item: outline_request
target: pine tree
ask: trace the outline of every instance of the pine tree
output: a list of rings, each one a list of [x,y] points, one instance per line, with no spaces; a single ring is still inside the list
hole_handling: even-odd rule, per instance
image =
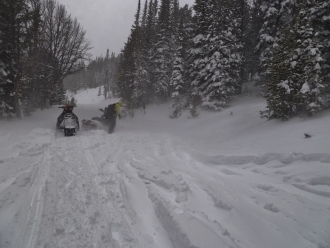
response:
[[[141,21],[141,26],[144,30],[145,29],[147,25],[147,21],[148,7],[148,0],[146,0],[144,5]]]
[[[241,1],[230,1],[224,0],[220,1],[212,0],[206,1],[197,1],[194,7],[196,12],[195,23],[199,26],[196,30],[201,32],[195,36],[194,40],[195,44],[192,50],[192,60],[191,72],[192,82],[195,87],[195,97],[200,96],[204,108],[219,110],[228,103],[230,96],[234,94],[241,85],[242,63],[242,20],[242,5],[238,4]]]
[[[27,58],[27,51],[33,39],[33,17],[31,7],[25,0],[4,0],[0,2],[0,15],[1,19],[0,26],[0,52],[2,61],[6,66],[6,71],[5,82],[1,85],[2,90],[4,93],[2,101],[3,101],[13,110],[12,114],[16,114],[17,118],[22,118],[22,111],[21,107],[22,103],[22,87],[25,81],[24,68]]]
[[[174,108],[174,112],[170,117],[172,118],[180,116],[181,109],[187,107],[189,104],[189,99],[187,96],[189,95],[190,89],[188,82],[189,82],[188,63],[188,52],[191,46],[192,30],[192,17],[191,8],[190,10],[187,4],[179,11],[180,16],[180,20],[176,36],[176,43],[177,49],[175,55],[174,54],[173,70],[170,83],[171,91],[171,97],[174,98],[174,102],[171,107]]]
[[[243,54],[244,58],[244,63],[243,67],[245,70],[245,74],[244,76],[245,80],[251,80],[258,79],[258,70],[260,53],[260,49],[258,50],[256,49],[258,44],[259,32],[262,26],[262,17],[260,7],[260,0],[254,0],[253,5],[251,6],[247,5],[247,7],[250,7],[248,13],[251,13],[251,16],[249,20],[246,32],[243,38],[244,42]]]
[[[330,32],[329,34],[330,26],[330,6],[329,1],[324,0],[320,1],[315,0],[311,2],[313,3],[313,8],[309,11],[311,11],[311,20],[313,21],[313,25],[315,29],[318,33],[318,37],[319,43],[323,46],[319,48],[319,50],[324,60],[321,69],[322,74],[324,78],[326,86],[326,98],[328,99],[326,105],[330,106],[330,47]]]
[[[294,89],[291,81],[287,80],[290,75],[290,67],[289,62],[291,55],[291,51],[287,48],[290,48],[295,41],[289,28],[284,33],[283,38],[278,41],[278,45],[273,52],[273,56],[268,59],[267,62],[268,73],[265,79],[266,88],[265,97],[267,101],[267,110],[261,112],[261,117],[265,117],[269,119],[275,118],[278,119],[286,120],[290,118],[295,110],[291,103],[292,92]],[[281,49],[286,48],[283,50]]]
[[[118,69],[118,76],[117,83],[119,92],[119,96],[125,103],[127,107],[130,111],[134,109],[135,108],[136,100],[134,97],[134,86],[136,67],[135,69],[134,48],[134,44],[132,41],[131,37],[130,37],[125,45],[121,55],[119,64]]]
[[[273,48],[277,46],[277,42],[282,35],[282,30],[289,26],[292,18],[293,7],[294,1],[290,0],[289,1],[275,0],[261,0],[259,6],[261,13],[261,17],[263,24],[259,33],[259,41],[257,47],[257,51],[260,55],[259,62],[259,79],[261,83],[268,72],[267,67],[268,60],[273,57]]]
[[[0,60],[0,119],[7,117],[12,117],[13,107],[12,107],[6,103],[5,99],[6,99],[6,83],[8,72],[6,71],[6,67],[4,63]],[[0,50],[0,55],[1,55],[1,51]],[[1,57],[3,56],[0,56]]]
[[[171,114],[171,118],[177,118],[180,113],[183,106],[183,96],[185,92],[185,84],[183,74],[184,74],[183,70],[182,51],[182,40],[181,35],[179,39],[181,41],[175,55],[173,66],[173,72],[172,74],[170,84],[172,93],[171,97],[175,99],[173,106],[175,109],[172,115]],[[180,26],[183,26],[182,21]]]
[[[324,109],[329,104],[327,92],[329,85],[325,85],[325,80],[321,70],[324,61],[322,58],[321,49],[323,48],[321,43],[319,40],[319,34],[315,32],[315,28],[313,28],[311,8],[312,10],[315,5],[304,0],[303,0],[298,4],[297,8],[299,12],[297,18],[299,22],[299,27],[296,29],[299,35],[300,47],[301,54],[296,54],[297,58],[293,61],[299,68],[299,63],[302,69],[300,75],[297,76],[296,81],[300,84],[299,98],[301,99],[302,105],[301,113],[298,112],[298,114],[309,116]]]
[[[267,92],[265,96],[267,100],[267,110],[262,112],[262,116],[269,118],[277,118],[286,120],[294,116],[309,116],[323,109],[325,100],[324,98],[326,86],[322,83],[323,81],[321,71],[321,67],[323,60],[320,53],[320,47],[317,35],[312,27],[310,11],[312,6],[308,4],[306,0],[302,0],[296,6],[292,22],[287,29],[282,29],[283,33],[277,44],[277,46],[274,50],[274,57],[270,59],[270,63],[266,64],[269,70],[269,74],[266,81]]]
[[[146,2],[144,7],[144,11],[142,14],[141,25],[139,20],[140,12],[140,6],[138,7],[134,29],[132,32],[132,37],[136,40],[135,45],[135,50],[134,54],[135,60],[135,66],[136,70],[134,73],[134,86],[133,99],[135,99],[134,107],[137,108],[141,106],[146,102],[148,102],[148,88],[150,84],[147,66],[148,49],[146,45],[146,34],[147,8],[148,3]]]
[[[109,73],[110,67],[109,63],[110,63],[109,53],[109,49],[107,49],[106,58],[105,56],[104,63],[104,68],[105,72],[104,73],[104,89],[103,94],[106,100],[108,97],[108,96],[110,89],[110,77]]]
[[[173,53],[173,48],[174,44],[172,35],[171,24],[171,17],[170,0],[162,0],[159,13],[157,39],[155,43],[153,48],[154,52],[152,60],[154,64],[155,68],[155,72],[153,85],[153,89],[155,93],[157,98],[162,101],[166,100],[169,94],[169,88],[170,78],[172,73]]]
[[[209,14],[211,4],[211,0],[196,0],[193,9],[195,12],[193,19],[195,25],[193,37],[188,59],[189,63],[189,77],[191,84],[189,91],[189,98],[191,107],[194,113],[197,106],[200,102],[201,97],[198,89],[199,85],[201,85],[205,82],[206,72],[206,62],[205,57],[207,56],[207,52],[205,46],[207,42],[208,32],[208,28],[211,24]]]

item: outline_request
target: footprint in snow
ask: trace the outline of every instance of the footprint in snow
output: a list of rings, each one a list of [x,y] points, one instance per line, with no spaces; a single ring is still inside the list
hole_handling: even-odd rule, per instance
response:
[[[271,204],[267,204],[264,206],[264,210],[265,209],[272,212],[276,213],[279,212],[278,208],[277,208],[272,204],[274,203],[269,203]]]
[[[269,192],[276,192],[279,190],[273,187],[274,186],[266,185],[257,185],[256,187],[259,189]]]

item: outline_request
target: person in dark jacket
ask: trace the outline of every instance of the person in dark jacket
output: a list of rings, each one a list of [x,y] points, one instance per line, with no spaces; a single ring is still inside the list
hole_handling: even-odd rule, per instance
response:
[[[114,104],[109,105],[107,109],[106,115],[109,122],[109,129],[108,134],[113,133],[116,125],[116,121],[117,115],[121,120],[120,109],[123,105],[123,102],[120,101]]]

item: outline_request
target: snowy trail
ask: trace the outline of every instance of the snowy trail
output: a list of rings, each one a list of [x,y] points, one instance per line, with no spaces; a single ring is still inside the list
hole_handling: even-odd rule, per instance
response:
[[[330,228],[330,211],[330,180],[329,173],[316,175],[312,171],[328,172],[330,163],[329,154],[266,154],[259,156],[216,156],[195,152],[185,141],[167,134],[127,132],[116,133],[109,138],[103,130],[82,132],[75,137],[53,136],[40,152],[27,147],[25,151],[33,155],[35,163],[1,185],[1,247],[117,247],[184,248],[245,247],[327,247],[330,242],[328,232]],[[17,187],[25,189],[12,200],[9,196],[11,191],[15,191]],[[7,161],[20,164],[20,159],[27,159],[26,155]],[[46,130],[39,135],[49,135],[50,131]]]
[[[1,247],[152,247],[177,247],[184,248],[207,247],[304,247],[325,247],[330,242],[327,233],[330,228],[330,218],[324,218],[324,212],[330,212],[330,176],[310,177],[313,170],[325,170],[329,165],[329,155],[325,153],[321,156],[302,154],[285,155],[267,154],[260,156],[213,156],[193,152],[183,140],[164,134],[124,133],[115,134],[109,139],[104,139],[105,131],[82,132],[76,137],[61,137],[51,138],[49,144],[44,147],[42,154],[27,148],[37,157],[34,166],[1,186],[1,194],[9,193],[21,181],[20,187],[26,188],[26,195],[16,196],[14,209],[3,199],[1,215],[6,214],[9,221],[1,223],[3,233],[14,233],[15,239],[3,243]],[[11,159],[19,162],[21,158]]]
[[[44,215],[49,217],[43,218],[40,225],[43,227],[38,235],[38,239],[36,243],[33,247],[66,247],[70,246],[81,247],[131,247],[124,244],[133,240],[130,236],[127,224],[120,213],[120,191],[117,184],[116,175],[106,175],[99,172],[88,148],[88,141],[83,137],[73,137],[72,139],[60,138],[56,139],[52,146],[52,152],[53,154],[50,171],[46,186],[46,196],[44,204]]]

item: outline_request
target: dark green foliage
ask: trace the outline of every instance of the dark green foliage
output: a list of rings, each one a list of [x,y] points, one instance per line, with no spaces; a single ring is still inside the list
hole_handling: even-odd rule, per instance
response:
[[[24,65],[28,59],[27,52],[31,44],[32,46],[33,40],[34,26],[33,11],[32,7],[24,0],[2,0],[0,3],[0,53],[2,62],[5,66],[6,76],[2,72],[3,80],[0,85],[4,93],[1,100],[7,104],[15,115],[20,118],[22,114],[21,110],[22,100],[22,85],[26,83],[26,79],[24,77]]]
[[[257,77],[258,73],[258,69],[260,53],[260,50],[257,50],[256,48],[258,44],[259,32],[263,24],[262,19],[260,7],[260,0],[255,0],[253,6],[246,4],[245,7],[245,11],[246,11],[242,20],[244,24],[243,33],[243,56],[244,60],[243,63],[243,67],[242,78],[244,81],[253,80]]]
[[[278,45],[273,52],[273,56],[269,58],[267,63],[268,73],[266,77],[266,90],[265,95],[267,102],[267,110],[261,112],[261,116],[269,119],[274,118],[279,119],[286,120],[293,116],[296,106],[291,104],[292,102],[292,97],[297,93],[297,89],[294,89],[293,82],[287,80],[290,75],[290,65],[289,63],[291,55],[291,50],[287,50],[290,48],[292,49],[292,46],[295,41],[289,29],[284,34],[283,39],[279,41]],[[283,50],[283,48],[287,48]]]
[[[134,90],[134,80],[135,69],[134,50],[134,46],[131,38],[129,38],[126,44],[120,59],[118,71],[118,81],[119,95],[125,103],[128,109],[134,109],[136,101],[137,100],[133,98]]]
[[[322,72],[324,76],[327,83],[327,90],[328,94],[330,94],[329,90],[330,86],[330,31],[329,33],[330,27],[330,1],[324,1],[314,0],[310,2],[312,2],[314,7],[311,13],[311,19],[316,32],[318,32],[319,40],[319,44],[321,45],[320,50],[323,60],[324,60],[322,68]]]
[[[190,72],[194,92],[201,98],[203,107],[210,109],[219,110],[228,104],[231,95],[235,94],[241,85],[242,66],[243,58],[242,54],[243,42],[243,15],[246,2],[237,0],[233,1],[222,0],[224,1],[209,0],[207,1],[196,1],[194,8],[196,13],[195,17],[196,25],[197,26],[190,58],[191,62]]]
[[[159,11],[158,8],[158,1],[149,0],[150,2],[146,1],[141,15],[140,11],[141,9],[139,1],[134,25],[133,25],[130,36],[123,50],[120,64],[118,70],[118,85],[120,97],[133,109],[148,103],[156,99],[162,101],[166,99],[170,92],[169,84],[172,72],[172,65],[174,53],[176,48],[175,39],[175,32],[177,29],[177,19],[179,15],[178,1],[166,0],[161,1]]]
[[[129,40],[125,45],[119,70],[120,74],[118,84],[120,95],[130,102],[132,109],[154,100],[163,101],[169,96],[174,98],[173,106],[174,110],[172,117],[178,117],[182,109],[188,106],[193,116],[198,116],[197,107],[219,110],[227,106],[232,96],[241,93],[242,80],[258,79],[258,83],[264,85],[267,109],[261,113],[263,117],[285,119],[295,116],[308,116],[329,106],[329,64],[329,4],[325,1],[256,0],[252,2],[243,0],[196,0],[193,6],[194,17],[188,7],[180,8],[177,0],[161,0],[157,9],[158,1],[145,1],[143,14],[139,15],[141,7],[139,3],[135,22]]]
[[[294,14],[291,22],[288,28],[282,28],[282,34],[272,52],[273,56],[268,59],[265,65],[269,70],[266,79],[266,88],[267,110],[262,112],[262,117],[266,117],[269,119],[274,118],[286,120],[294,116],[309,116],[324,109],[327,104],[327,85],[325,84],[321,69],[323,62],[320,51],[322,47],[319,41],[319,37],[312,25],[310,8],[312,9],[313,5],[304,0],[296,4]]]
[[[282,0],[261,0],[256,2],[256,6],[259,10],[261,17],[262,26],[259,32],[257,51],[260,55],[259,60],[259,66],[258,70],[259,78],[260,82],[262,82],[266,76],[269,71],[266,65],[273,55],[273,47],[275,47],[278,40],[281,35],[282,31],[281,27],[285,27],[287,28],[290,22],[285,16],[289,16],[285,10],[284,12],[284,6],[281,4]],[[291,4],[291,1],[287,1],[286,4]],[[286,6],[286,10],[289,8]]]

